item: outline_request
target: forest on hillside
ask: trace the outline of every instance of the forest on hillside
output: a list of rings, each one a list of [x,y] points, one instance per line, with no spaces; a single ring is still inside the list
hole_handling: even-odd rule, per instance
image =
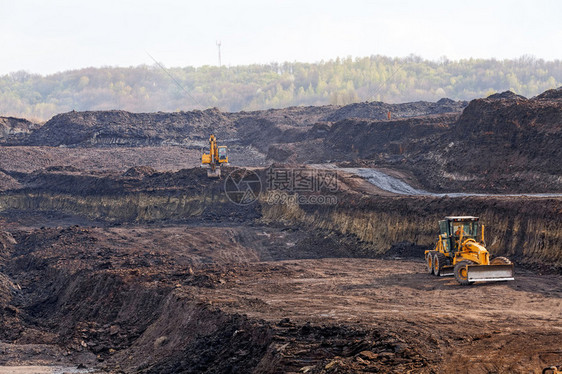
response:
[[[546,61],[528,56],[510,60],[472,59],[453,61],[443,58],[438,61],[429,61],[413,55],[405,58],[374,56],[359,58],[343,58],[315,63],[286,62],[263,65],[183,67],[164,68],[157,63],[152,66],[87,68],[62,72],[46,76],[20,71],[0,76],[0,116],[13,116],[45,121],[57,113],[72,111],[120,109],[136,112],[177,111],[217,107],[223,111],[246,111],[302,105],[340,105],[364,101],[381,101],[392,103],[426,100],[435,101],[445,97],[457,100],[468,100],[508,90],[530,98],[548,89],[562,86],[562,60]]]

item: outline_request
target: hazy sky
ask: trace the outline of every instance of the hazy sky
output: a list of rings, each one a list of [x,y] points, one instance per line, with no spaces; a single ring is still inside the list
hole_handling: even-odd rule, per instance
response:
[[[548,60],[562,59],[562,1],[552,0],[496,1],[492,0],[454,1],[422,0],[418,1],[314,0],[228,0],[169,1],[71,0],[0,0],[0,75],[19,70],[45,74],[86,67],[153,65],[147,51],[166,66],[218,65],[217,39],[222,42],[222,65],[295,61],[312,62],[347,56],[360,57],[378,54],[401,58],[412,53],[431,60],[445,55],[450,59],[470,58],[513,58],[527,54]]]

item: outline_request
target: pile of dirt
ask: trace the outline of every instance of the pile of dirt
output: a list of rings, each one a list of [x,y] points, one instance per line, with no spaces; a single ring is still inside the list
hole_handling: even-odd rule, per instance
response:
[[[487,99],[499,99],[518,100],[528,100],[524,96],[518,95],[514,93],[511,91],[503,91],[505,92],[493,94],[487,97]]]
[[[562,191],[562,164],[552,161],[562,158],[562,101],[558,98],[558,89],[532,99],[527,99],[509,92],[493,95],[489,98],[473,100],[461,114],[441,114],[393,120],[364,120],[353,118],[344,119],[329,125],[318,125],[310,129],[304,138],[289,143],[270,144],[268,155],[269,159],[287,162],[320,163],[328,161],[351,161],[357,165],[366,165],[407,171],[413,174],[424,189],[437,192],[483,192],[492,193],[557,192]]]
[[[534,99],[561,99],[562,97],[562,87],[559,87],[559,88],[548,90],[534,97]]]
[[[15,283],[5,272],[6,265],[10,259],[14,247],[17,243],[13,236],[8,232],[0,231],[0,340],[6,340],[11,341],[17,333],[22,331],[23,329],[19,315],[19,310],[10,302],[21,292],[21,287]]]
[[[398,259],[399,258],[406,258],[419,259],[424,257],[424,251],[431,249],[427,246],[422,246],[411,242],[400,242],[392,245],[389,250],[384,253],[381,257],[386,258]]]
[[[476,183],[481,185],[480,190],[495,191],[501,192],[515,186],[524,192],[554,192],[562,190],[562,182],[558,179],[562,172],[562,166],[557,162],[552,161],[562,158],[562,99],[537,99],[523,100],[517,97],[497,99],[481,99],[472,101],[464,111],[447,138],[452,147],[440,147],[440,156],[448,162],[442,169],[450,173],[459,172],[468,176],[472,175],[479,176]]]
[[[25,119],[12,117],[0,117],[0,144],[8,142],[13,142],[18,141],[23,139],[34,131],[42,126],[39,124],[33,123]]]
[[[106,147],[178,145],[190,147],[204,147],[209,134],[214,133],[225,145],[233,141],[237,144],[250,145],[266,153],[270,144],[282,142],[286,143],[301,140],[308,129],[320,122],[334,122],[349,118],[386,119],[387,112],[391,111],[393,118],[402,118],[452,112],[459,112],[466,106],[466,102],[457,102],[447,99],[443,99],[435,103],[423,102],[396,104],[388,104],[377,102],[351,104],[346,106],[296,107],[253,112],[223,113],[216,109],[201,111],[170,113],[132,113],[119,110],[103,111],[70,112],[58,115],[49,120],[44,126],[30,133],[26,139],[13,143],[37,146]]]
[[[329,116],[325,118],[326,121],[335,122],[350,118],[356,118],[378,120],[387,120],[389,111],[392,119],[405,118],[422,116],[447,113],[456,113],[460,112],[467,106],[468,102],[464,101],[454,101],[450,99],[443,98],[436,102],[427,102],[423,101],[397,104],[389,104],[381,102],[366,102],[347,105],[339,109]]]
[[[4,259],[7,255],[13,246],[13,245],[17,243],[15,239],[13,237],[9,232],[0,231],[0,260]]]
[[[375,371],[381,373],[414,370],[427,366],[427,360],[415,349],[409,346],[400,338],[382,335],[377,329],[355,329],[345,325],[327,325],[320,326],[309,323],[300,324],[285,318],[274,325],[269,323],[250,321],[246,318],[238,315],[231,315],[216,334],[205,336],[178,353],[181,358],[169,357],[163,362],[148,368],[147,373],[175,373],[179,372],[194,373],[205,371],[214,372],[238,371],[268,373],[287,372],[327,373],[348,372],[358,373]],[[216,357],[228,357],[228,360],[217,362]]]
[[[122,175],[126,177],[143,178],[147,176],[151,176],[157,172],[154,168],[147,166],[137,166],[130,168]]]
[[[417,145],[429,143],[434,138],[445,133],[450,130],[450,126],[459,116],[455,114],[444,114],[389,121],[379,121],[375,122],[363,120],[346,120],[338,122],[332,126],[325,138],[326,143],[334,145],[329,149],[329,153],[335,150],[335,155],[348,155],[346,159],[359,159],[378,160],[382,157],[392,159],[402,159],[404,154]]]
[[[20,184],[23,192],[40,192],[58,194],[70,194],[82,196],[107,195],[124,195],[143,191],[150,192],[166,191],[170,192],[179,191],[188,191],[194,194],[202,193],[206,188],[210,191],[221,186],[219,181],[209,180],[203,168],[184,169],[174,172],[157,172],[154,168],[140,166],[131,168],[123,174],[98,172],[85,172],[73,167],[52,167],[35,171],[31,173],[11,173]]]
[[[15,179],[9,175],[5,173],[0,170],[0,191],[4,191],[8,190],[17,189],[21,187],[21,184]]]
[[[216,109],[210,109],[203,111],[198,111],[170,113],[132,113],[120,110],[104,111],[71,112],[56,115],[26,139],[25,144],[29,145],[66,146],[144,146],[170,144],[182,145],[186,143],[186,139],[202,141],[207,140],[210,133],[214,133],[221,138],[227,138],[233,132],[232,123]]]

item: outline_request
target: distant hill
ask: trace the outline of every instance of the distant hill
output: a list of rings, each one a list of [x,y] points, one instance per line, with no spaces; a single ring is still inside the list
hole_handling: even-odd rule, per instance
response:
[[[527,97],[532,97],[542,92],[562,85],[562,61],[547,61],[526,57],[510,60],[481,59],[428,61],[415,56],[404,58],[391,58],[380,55],[362,58],[348,58],[312,63],[277,63],[219,68],[214,66],[174,68],[164,71],[156,65],[124,68],[104,67],[68,71],[46,76],[32,74],[22,71],[0,76],[0,116],[15,116],[44,121],[61,112],[95,110],[124,110],[132,112],[183,111],[216,107],[225,112],[247,111],[303,105],[349,104],[375,100],[390,103],[421,101],[435,101],[445,97],[457,100],[468,100],[508,90]]]

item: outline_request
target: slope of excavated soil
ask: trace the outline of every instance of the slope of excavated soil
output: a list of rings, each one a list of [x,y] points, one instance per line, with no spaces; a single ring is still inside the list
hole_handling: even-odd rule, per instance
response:
[[[402,169],[412,172],[426,189],[438,192],[463,191],[468,192],[505,193],[536,192],[558,192],[562,190],[562,168],[556,160],[562,156],[562,100],[558,93],[560,89],[532,99],[526,99],[510,94],[504,94],[485,99],[473,100],[457,119],[453,117],[422,117],[418,120],[408,119],[393,122],[376,122],[349,120],[339,122],[330,127],[324,139],[329,150],[321,156],[326,158],[333,153],[333,159],[347,159],[359,164]],[[302,155],[304,147],[298,147],[297,155]]]
[[[55,116],[39,129],[31,134],[25,144],[29,145],[68,146],[108,145],[147,146],[165,143],[172,144],[183,144],[186,138],[203,141],[207,139],[210,132],[217,131],[217,135],[223,138],[233,130],[228,128],[229,122],[225,121],[224,116],[217,110],[210,109],[205,111],[182,112],[176,113],[131,113],[123,111],[71,112]]]
[[[123,173],[86,172],[70,167],[55,167],[29,173],[11,173],[18,186],[0,193],[0,215],[20,223],[29,222],[33,226],[44,219],[62,223],[76,222],[80,224],[99,222],[107,224],[164,222],[208,222],[227,223],[260,221],[269,222],[283,222],[315,228],[328,229],[368,244],[374,254],[381,254],[397,243],[408,242],[430,247],[435,239],[435,222],[445,216],[473,214],[480,216],[488,225],[488,246],[494,255],[507,255],[518,261],[529,265],[562,267],[562,255],[559,250],[562,244],[561,197],[520,197],[482,196],[455,198],[443,196],[397,196],[383,192],[354,175],[333,171],[301,167],[297,169],[315,178],[329,171],[336,178],[332,186],[326,185],[318,191],[299,191],[298,195],[313,202],[316,197],[328,198],[329,204],[313,203],[300,205],[290,200],[283,202],[279,197],[297,195],[293,192],[274,189],[268,180],[276,170],[292,170],[285,165],[278,164],[268,169],[254,169],[261,181],[259,200],[249,205],[237,205],[229,199],[233,197],[225,193],[225,179],[209,180],[204,169],[183,169],[176,172],[162,172],[146,167],[134,167]],[[244,170],[224,166],[223,171],[225,177],[231,172]],[[358,245],[354,253],[363,255],[364,247]]]

